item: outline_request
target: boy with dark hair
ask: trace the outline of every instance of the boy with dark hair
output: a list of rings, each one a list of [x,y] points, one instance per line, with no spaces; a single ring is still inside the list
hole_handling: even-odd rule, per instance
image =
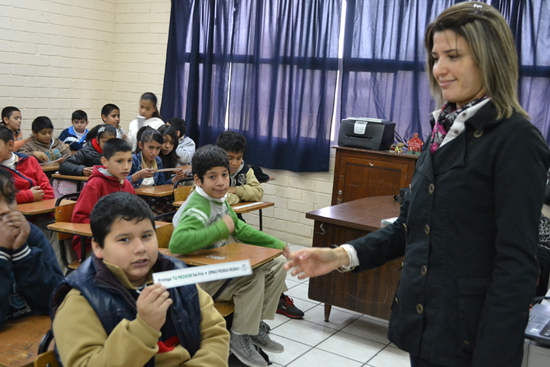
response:
[[[194,153],[196,148],[195,142],[189,137],[186,137],[185,134],[187,130],[186,122],[180,118],[172,118],[167,121],[167,124],[175,128],[177,132],[178,137],[179,141],[176,150],[178,157],[178,163],[181,165],[186,165],[190,164]]]
[[[285,257],[289,251],[285,243],[251,227],[238,218],[225,199],[229,183],[229,162],[226,152],[218,146],[206,145],[195,152],[192,161],[192,167],[196,188],[174,216],[173,223],[175,228],[169,246],[171,253],[188,253],[198,250],[224,246],[231,234],[240,242],[253,245],[282,249]],[[217,299],[224,301],[233,301],[234,305],[233,323],[231,329],[230,351],[247,366],[267,366],[267,363],[253,345],[257,346],[266,351],[280,353],[284,351],[284,346],[270,339],[266,332],[270,327],[261,320],[274,318],[280,294],[286,288],[285,284],[286,274],[283,268],[285,261],[283,257],[279,257],[254,270],[252,275],[232,280]],[[199,284],[209,294],[213,296],[225,281],[221,280]]]
[[[114,192],[124,191],[135,195],[135,190],[127,178],[132,166],[132,154],[130,145],[124,140],[117,138],[112,138],[105,143],[103,149],[103,155],[101,159],[103,166],[94,166],[92,173],[81,193],[74,208],[72,219],[72,223],[90,223],[90,213],[100,198]],[[73,248],[80,259],[81,254],[80,247],[80,236],[74,236],[73,241]],[[88,243],[85,250],[89,251],[89,245]]]
[[[0,231],[2,238],[0,245],[0,329],[6,320],[13,319],[39,312],[45,314],[49,314],[49,297],[57,285],[63,278],[63,274],[59,266],[54,252],[46,237],[35,225],[28,223],[24,216],[17,210],[16,191],[10,174],[5,170],[0,170]]]
[[[84,147],[87,133],[88,133],[88,129],[86,128],[88,124],[88,118],[87,113],[81,110],[77,110],[72,113],[71,121],[73,126],[63,130],[58,139],[70,146],[70,150],[75,151],[81,150]]]
[[[229,205],[233,205],[242,201],[258,201],[262,200],[264,191],[256,177],[253,169],[244,162],[243,157],[246,150],[246,138],[237,132],[227,130],[221,133],[216,140],[216,145],[220,147],[226,151],[229,159],[230,167],[230,185],[226,200]],[[277,313],[282,314],[290,318],[301,318],[305,314],[295,306],[293,300],[283,293],[280,297],[277,309]],[[243,220],[242,215],[238,214],[239,219]]]
[[[40,116],[34,120],[31,127],[32,129],[33,139],[25,144],[19,151],[19,152],[33,156],[41,162],[53,161],[57,161],[61,162],[72,154],[67,145],[57,138],[52,137],[54,128],[52,121],[47,116]]]
[[[93,235],[93,256],[85,261],[58,286],[51,298],[53,326],[56,347],[62,363],[66,366],[86,365],[91,367],[112,365],[127,366],[227,366],[229,337],[224,320],[214,308],[212,298],[197,285],[189,285],[167,289],[159,284],[152,285],[152,273],[185,268],[185,263],[175,258],[159,254],[153,214],[145,202],[138,197],[128,193],[120,192],[108,195],[99,200],[91,214],[90,222]]]
[[[240,134],[236,132],[227,130],[221,133],[216,140],[216,145],[220,147],[226,151],[230,162],[230,186],[228,190],[227,202],[231,205],[235,204],[241,201],[261,201],[264,192],[252,169],[244,162],[243,158],[246,148],[246,139]]]
[[[50,199],[54,199],[54,192],[47,177],[40,166],[36,158],[20,153],[13,153],[14,139],[13,133],[6,127],[0,125],[0,170],[5,170],[10,173],[13,178],[16,191],[16,200],[18,204]]]

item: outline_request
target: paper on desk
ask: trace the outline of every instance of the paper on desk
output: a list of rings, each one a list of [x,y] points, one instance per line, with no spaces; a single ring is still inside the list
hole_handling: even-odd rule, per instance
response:
[[[153,283],[159,283],[168,288],[178,287],[180,286],[231,278],[240,277],[253,274],[249,259],[240,261],[228,262],[225,263],[193,267],[162,272],[153,273]]]

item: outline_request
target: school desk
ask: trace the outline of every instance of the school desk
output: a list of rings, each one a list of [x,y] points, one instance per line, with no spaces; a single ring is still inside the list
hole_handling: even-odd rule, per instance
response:
[[[89,223],[80,223],[60,222],[56,222],[46,226],[49,230],[57,232],[81,236],[81,261],[84,261],[86,257],[85,248],[85,242],[86,238],[93,238],[91,228]],[[171,227],[172,224],[168,222],[155,221],[156,228],[170,225]]]
[[[184,262],[188,265],[195,266],[219,264],[233,261],[250,260],[250,264],[253,269],[262,265],[272,260],[282,254],[282,250],[258,246],[248,245],[240,243],[231,243],[224,246],[216,248],[197,251],[186,254],[172,254],[167,248],[159,248],[160,252],[168,256],[176,257]],[[232,280],[232,278],[228,278],[212,297],[215,302],[218,298]],[[216,305],[217,310],[220,306]]]
[[[49,199],[47,200],[43,200],[35,202],[26,203],[17,205],[17,210],[21,212],[23,215],[28,216],[38,215],[42,214],[53,213],[55,209],[55,204],[57,199]],[[68,200],[62,200],[60,205],[65,205],[74,201]]]
[[[14,320],[6,321],[0,332],[0,367],[11,367],[32,366],[37,356],[40,343],[42,338],[51,327],[51,320],[49,316],[43,315],[33,315]]]
[[[262,209],[274,206],[274,202],[257,201],[259,202],[240,202],[231,206],[236,214],[242,214],[251,212],[259,209],[259,230],[262,231],[263,229],[263,222]],[[183,205],[184,201],[176,201],[171,204],[176,207]]]
[[[151,186],[147,186],[135,188],[135,191],[138,196],[162,197],[173,195],[174,189],[174,184],[167,184],[165,185]]]
[[[388,320],[391,313],[390,309],[400,276],[403,257],[389,262],[382,266],[359,274],[332,272],[326,275],[310,279],[308,295],[310,299],[325,303],[325,320],[329,319],[332,305]],[[378,196],[365,198],[347,202],[306,213],[306,218],[314,220],[313,247],[329,247],[333,244],[343,244],[381,228],[381,220],[399,216],[400,206],[392,196]]]
[[[52,163],[50,164],[46,163],[40,165],[42,169],[45,173],[48,172],[54,172],[59,170],[60,163]]]

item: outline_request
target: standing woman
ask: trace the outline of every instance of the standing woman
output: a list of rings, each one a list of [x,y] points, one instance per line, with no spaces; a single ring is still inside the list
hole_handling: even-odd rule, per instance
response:
[[[392,307],[388,338],[400,348],[410,353],[412,366],[521,366],[524,334],[531,299],[534,293],[538,273],[536,257],[540,213],[544,197],[546,173],[550,164],[550,152],[539,131],[528,120],[516,97],[518,71],[516,51],[511,32],[503,17],[491,6],[476,2],[464,2],[446,9],[427,28],[425,38],[428,71],[432,93],[441,108],[433,113],[433,131],[424,151],[418,160],[410,191],[394,224],[334,249],[307,249],[292,253],[286,268],[297,267],[292,272],[301,278],[322,275],[338,268],[343,271],[371,269],[404,255],[404,265]]]

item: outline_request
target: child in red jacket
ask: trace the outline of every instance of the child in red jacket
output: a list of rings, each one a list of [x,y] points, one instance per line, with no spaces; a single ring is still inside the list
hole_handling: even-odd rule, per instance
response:
[[[112,138],[105,143],[103,147],[103,155],[101,159],[103,166],[94,166],[92,173],[80,195],[75,206],[72,218],[72,223],[90,223],[90,215],[94,206],[100,198],[114,192],[125,191],[135,195],[135,190],[127,178],[132,166],[132,154],[130,145],[124,140],[117,138]],[[74,236],[73,241],[73,248],[80,259],[81,251],[80,247],[81,241],[80,236]],[[87,243],[86,250],[89,251],[90,243]]]
[[[14,180],[14,184],[17,191],[16,200],[18,204],[50,199],[54,199],[54,192],[47,177],[43,171],[36,158],[20,153],[13,153],[14,140],[14,136],[11,130],[4,126],[0,126],[0,168],[8,171],[12,176]]]

